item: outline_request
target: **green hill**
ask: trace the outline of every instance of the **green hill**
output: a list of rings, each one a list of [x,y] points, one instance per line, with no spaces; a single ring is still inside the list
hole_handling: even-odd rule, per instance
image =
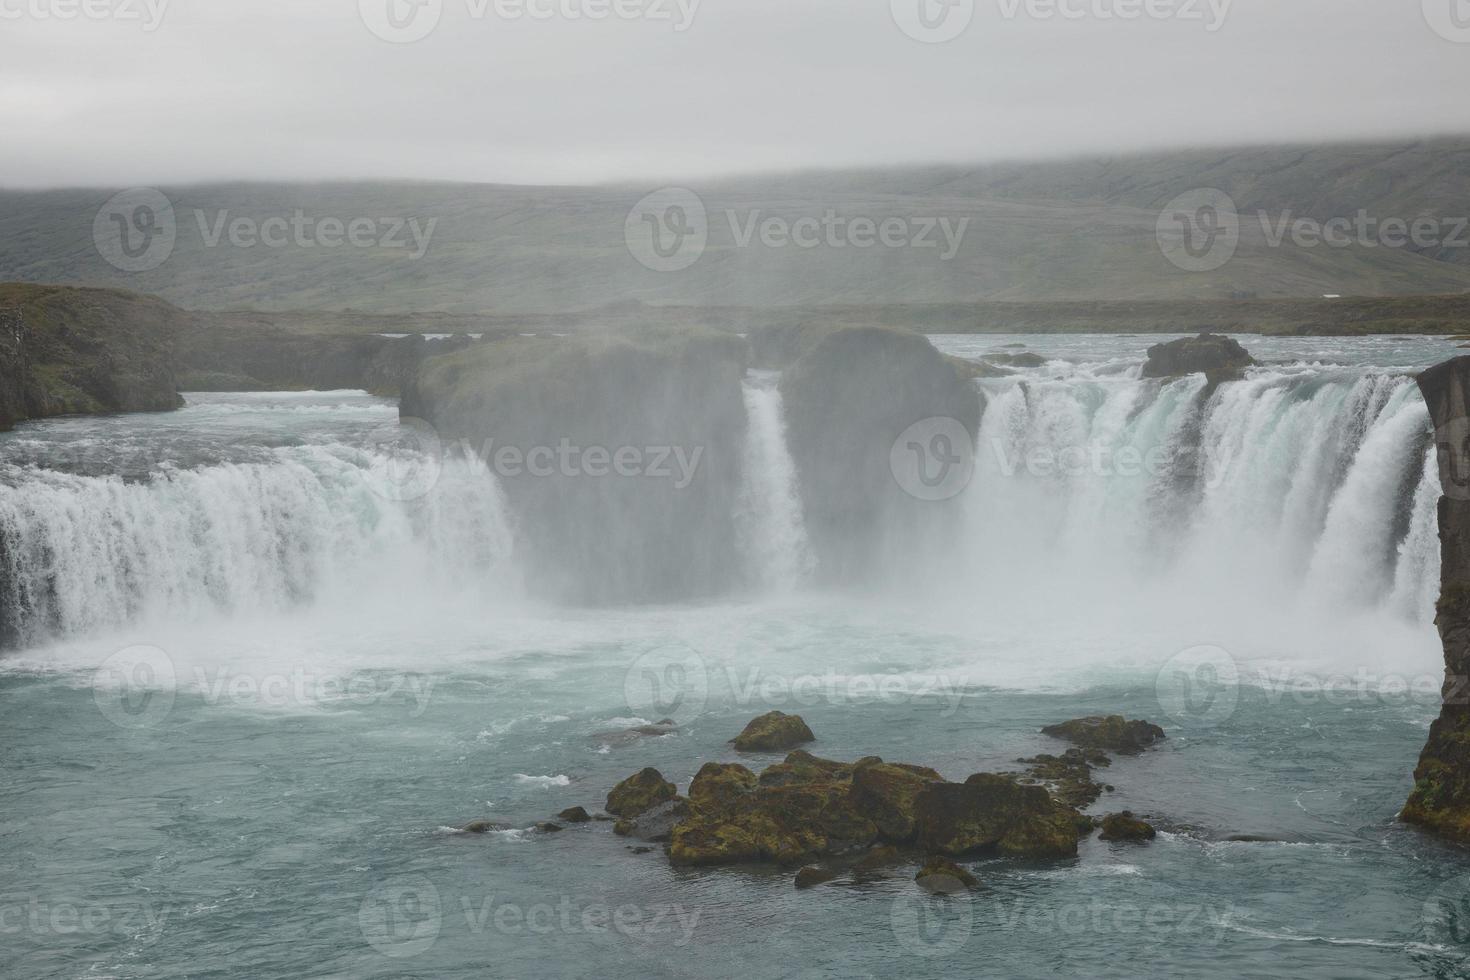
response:
[[[1402,144],[1250,148],[1038,163],[792,175],[731,180],[694,186],[709,214],[709,247],[691,267],[675,272],[650,271],[632,257],[623,233],[630,210],[653,187],[525,187],[418,183],[236,184],[160,188],[173,205],[178,236],[167,262],[146,272],[123,272],[104,261],[93,241],[94,218],[114,190],[0,191],[0,280],[106,285],[155,294],[189,309],[223,309],[530,314],[593,310],[628,300],[660,305],[748,307],[990,302],[1192,300],[1453,294],[1470,291],[1470,246],[1307,248],[1272,244],[1269,229],[1286,217],[1337,218],[1365,212],[1374,219],[1442,218],[1441,235],[1456,231],[1454,219],[1470,213],[1470,139]],[[1209,272],[1184,272],[1166,260],[1155,235],[1161,209],[1176,196],[1201,187],[1228,192],[1242,215],[1239,248],[1231,261]],[[845,221],[901,219],[909,237],[929,219],[968,224],[951,260],[945,261],[942,235],[937,248],[761,244],[759,221],[817,221],[829,212]],[[299,210],[306,221],[369,222],[365,246],[230,244],[230,222],[289,221]],[[380,247],[396,221],[433,230],[419,259],[412,234],[400,229],[401,247]]]

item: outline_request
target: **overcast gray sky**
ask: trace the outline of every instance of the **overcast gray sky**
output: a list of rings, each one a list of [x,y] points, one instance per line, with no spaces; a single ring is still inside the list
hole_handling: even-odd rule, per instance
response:
[[[400,177],[529,183],[587,182],[881,163],[981,160],[1237,142],[1339,139],[1470,132],[1470,0],[0,0],[0,185],[153,184],[226,178]]]

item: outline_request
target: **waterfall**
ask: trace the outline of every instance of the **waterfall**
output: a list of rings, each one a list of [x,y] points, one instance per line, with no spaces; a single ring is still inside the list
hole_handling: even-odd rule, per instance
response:
[[[800,587],[812,573],[815,562],[807,540],[796,467],[788,449],[781,396],[775,373],[751,371],[744,385],[747,429],[742,470],[742,482],[735,516],[741,553],[747,562],[749,576],[764,592],[789,592]]]
[[[1026,601],[1065,594],[1138,605],[1140,592],[1162,590],[1182,603],[1279,610],[1294,606],[1330,615],[1380,609],[1424,623],[1437,593],[1439,560],[1434,513],[1440,490],[1431,452],[1427,411],[1411,378],[1391,373],[1282,369],[1262,370],[1205,394],[1203,377],[1160,383],[1124,376],[1004,379],[980,382],[985,408],[977,446],[976,478],[967,492],[967,586]]]
[[[168,470],[142,482],[11,466],[0,475],[0,640],[19,645],[157,618],[194,619],[214,613],[245,614],[277,611],[377,584],[402,587],[428,582],[451,585],[469,580],[511,582],[506,569],[512,538],[498,484],[482,468],[449,459],[432,491],[418,500],[400,501],[393,482],[399,461],[375,451],[337,444],[276,449],[274,461]]]

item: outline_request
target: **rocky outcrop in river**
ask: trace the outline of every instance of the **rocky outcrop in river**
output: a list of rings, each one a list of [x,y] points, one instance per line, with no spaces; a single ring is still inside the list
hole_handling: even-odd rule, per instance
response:
[[[746,419],[742,388],[748,350],[743,338],[693,329],[564,337],[505,337],[427,362],[403,390],[401,414],[429,421],[447,441],[469,447],[494,469],[515,515],[523,575],[534,594],[553,600],[580,603],[671,601],[723,593],[739,581],[740,565],[732,516],[740,487]]]
[[[972,383],[922,335],[884,328],[857,328],[829,332],[807,348],[784,374],[781,385],[786,407],[790,448],[802,486],[807,530],[820,562],[821,576],[831,583],[859,582],[896,569],[898,559],[924,551],[921,541],[942,541],[959,515],[954,499],[919,499],[900,479],[905,473],[895,471],[895,446],[902,466],[949,467],[949,461],[908,456],[899,439],[916,424],[945,419],[954,435],[945,443],[956,453],[971,454],[979,421],[980,399]],[[930,452],[928,437],[917,439],[916,453]]]

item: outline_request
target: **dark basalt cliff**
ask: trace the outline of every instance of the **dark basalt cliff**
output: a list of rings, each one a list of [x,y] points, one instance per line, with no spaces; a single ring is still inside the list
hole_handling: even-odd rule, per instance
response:
[[[742,573],[732,518],[740,485],[746,423],[742,387],[748,353],[743,338],[693,329],[562,337],[502,337],[455,354],[430,359],[403,389],[401,415],[430,422],[446,442],[466,445],[494,468],[516,519],[522,567],[531,591],[547,599],[580,603],[661,602],[723,593],[738,584]]]
[[[783,376],[781,384],[787,416],[790,448],[801,482],[807,527],[823,579],[832,583],[858,583],[878,575],[907,575],[903,556],[928,553],[924,542],[936,542],[952,531],[958,512],[956,500],[919,499],[905,489],[893,467],[894,446],[912,425],[941,418],[957,424],[950,445],[957,451],[971,453],[980,415],[980,394],[951,359],[939,353],[924,336],[900,330],[867,327],[833,331],[810,344]]]
[[[1417,379],[1434,423],[1440,473],[1444,491],[1438,513],[1442,560],[1442,587],[1436,622],[1443,642],[1446,668],[1442,712],[1433,724],[1415,772],[1415,786],[1401,814],[1403,820],[1470,842],[1470,688],[1470,537],[1470,357],[1460,357],[1423,372]]]

